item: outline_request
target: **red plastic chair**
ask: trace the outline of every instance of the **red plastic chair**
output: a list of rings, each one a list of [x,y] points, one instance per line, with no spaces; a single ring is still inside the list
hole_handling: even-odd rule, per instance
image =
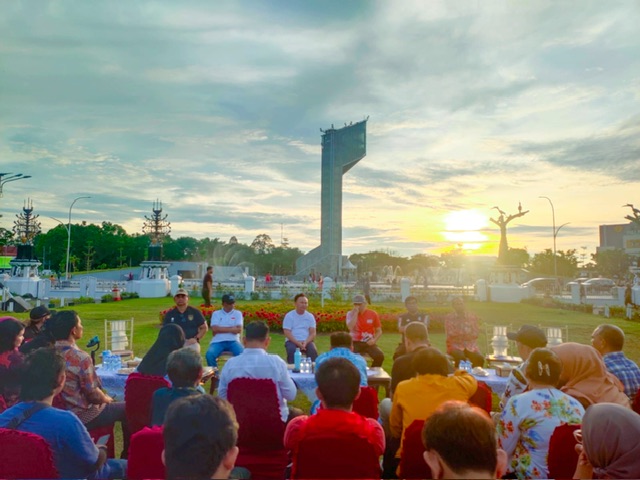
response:
[[[492,408],[492,390],[486,383],[482,382],[478,382],[478,387],[474,395],[470,398],[468,403],[473,404],[481,408],[491,415]]]
[[[368,386],[360,386],[360,394],[353,404],[353,411],[363,416],[377,420],[379,416],[378,407],[378,394],[375,388]]]
[[[339,436],[329,434],[321,436],[315,436],[302,439],[292,453],[292,462],[291,479],[331,479],[335,478],[348,479],[380,479],[382,471],[380,467],[379,458],[376,454],[372,445],[366,440],[354,434],[347,436],[343,435]]]
[[[160,388],[169,387],[169,383],[163,377],[146,375],[135,372],[129,375],[125,384],[125,406],[128,425],[132,435],[151,423],[152,407],[152,397],[154,392]]]
[[[58,473],[54,464],[52,451],[48,443],[40,436],[32,433],[9,429],[0,428],[0,464],[0,478],[22,479],[47,478],[58,478]]]
[[[128,459],[127,476],[130,480],[151,479],[165,479],[165,468],[161,456],[164,449],[163,430],[163,426],[154,426],[152,427],[146,427],[132,435],[130,443]]]
[[[556,427],[550,439],[548,453],[547,462],[549,474],[548,478],[573,478],[576,468],[578,459],[578,455],[575,449],[576,441],[573,434],[574,431],[581,428],[581,425],[572,425],[564,424]]]
[[[425,450],[422,440],[422,431],[425,421],[423,420],[414,420],[406,429],[404,433],[402,452],[399,467],[399,478],[408,479],[430,479],[432,476],[429,466],[425,462],[423,454]]]
[[[271,379],[263,379],[238,378],[229,383],[227,397],[234,408],[239,426],[238,439],[238,446],[240,450],[236,465],[250,469],[253,478],[270,478],[281,480],[288,461],[288,456],[283,444],[285,425],[281,418],[276,386]]]
[[[632,404],[632,408],[635,412],[640,414],[640,388],[636,394],[636,395]]]

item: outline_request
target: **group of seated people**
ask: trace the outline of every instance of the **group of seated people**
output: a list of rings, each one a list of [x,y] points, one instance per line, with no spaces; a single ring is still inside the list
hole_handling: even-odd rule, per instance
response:
[[[298,348],[316,359],[315,377],[320,408],[310,416],[287,404],[296,397],[297,388],[288,372],[287,361],[268,352],[271,339],[265,322],[251,322],[245,326],[232,296],[223,297],[223,307],[209,325],[215,336],[222,335],[220,342],[212,341],[206,353],[207,363],[215,365],[223,350],[233,353],[220,371],[217,396],[207,395],[201,386],[203,367],[198,345],[204,328],[196,322],[188,335],[180,323],[193,322],[184,311],[167,315],[157,339],[137,368],[140,374],[166,377],[171,386],[156,390],[151,401],[151,425],[163,425],[166,478],[249,478],[252,472],[238,466],[238,422],[229,399],[229,386],[238,378],[270,379],[276,387],[280,421],[286,426],[282,440],[292,459],[290,477],[296,479],[296,458],[306,440],[331,435],[368,443],[373,454],[372,472],[382,464],[381,478],[397,478],[406,430],[416,421],[424,422],[422,435],[425,478],[549,478],[548,456],[550,439],[556,427],[565,424],[581,424],[577,478],[640,478],[636,439],[640,432],[640,416],[630,408],[640,385],[640,368],[623,354],[624,332],[614,325],[599,325],[593,332],[591,345],[568,343],[548,347],[544,331],[532,325],[523,325],[520,330],[509,334],[524,362],[512,371],[497,411],[491,414],[470,404],[481,380],[456,366],[466,358],[479,367],[484,361],[477,348],[478,318],[465,311],[462,299],[453,299],[454,312],[446,319],[447,349],[444,353],[429,344],[428,317],[418,311],[416,300],[408,297],[407,312],[398,320],[403,344],[397,348],[391,374],[391,397],[379,402],[379,419],[364,418],[353,411],[353,405],[367,381],[366,352],[373,360],[373,366],[381,365],[384,355],[376,344],[382,329],[361,295],[354,297],[354,307],[346,318],[347,331],[331,334],[331,350],[319,355],[314,345],[315,325],[305,295],[295,296],[295,308],[284,321],[287,357]],[[26,325],[11,317],[0,318],[0,412],[0,428],[12,428],[40,435],[50,444],[60,478],[126,478],[129,432],[124,404],[104,393],[89,355],[76,345],[84,333],[81,318],[72,310],[59,311],[49,318],[42,309],[33,313],[47,318],[31,320],[31,340],[25,343]],[[107,458],[104,446],[94,444],[88,431],[117,422],[122,424],[123,448],[120,459]],[[177,293],[176,308],[188,306],[186,291]],[[348,461],[350,451],[342,452]]]

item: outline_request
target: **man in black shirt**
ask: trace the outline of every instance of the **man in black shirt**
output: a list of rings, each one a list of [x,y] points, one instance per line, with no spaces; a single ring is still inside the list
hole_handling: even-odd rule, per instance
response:
[[[208,329],[205,319],[200,310],[188,305],[189,298],[188,293],[185,289],[179,288],[173,298],[177,306],[165,313],[164,324],[174,323],[180,326],[183,330],[185,334],[185,346],[200,352],[200,341],[204,336]]]
[[[402,338],[395,351],[393,357],[394,360],[403,355],[407,352],[404,341],[405,329],[408,324],[412,322],[418,322],[423,323],[427,328],[428,326],[429,318],[427,314],[418,310],[418,302],[416,297],[412,296],[408,296],[405,300],[405,306],[408,311],[402,314],[398,317],[398,331],[402,334]]]

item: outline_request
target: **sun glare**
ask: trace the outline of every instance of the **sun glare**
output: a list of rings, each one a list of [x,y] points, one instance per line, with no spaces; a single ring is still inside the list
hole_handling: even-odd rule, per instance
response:
[[[466,245],[468,250],[477,250],[489,238],[480,231],[487,226],[487,216],[475,210],[466,210],[449,213],[445,218],[445,230],[443,233],[446,240],[460,244]]]

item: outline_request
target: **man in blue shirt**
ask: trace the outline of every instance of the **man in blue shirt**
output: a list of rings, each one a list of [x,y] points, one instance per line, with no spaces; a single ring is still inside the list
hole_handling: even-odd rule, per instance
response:
[[[603,356],[603,360],[608,371],[614,375],[620,380],[624,387],[625,394],[633,401],[640,388],[640,369],[636,363],[626,357],[622,351],[625,337],[624,332],[619,327],[609,324],[602,324],[597,327],[592,334],[591,339],[592,346]]]
[[[62,391],[65,381],[65,361],[53,348],[43,348],[34,351],[26,360],[20,402],[0,415],[0,427],[11,428],[41,436],[50,445],[60,478],[119,479],[126,477],[127,460],[107,459],[106,445],[95,446],[86,428],[74,413],[52,407],[53,397]]]
[[[199,395],[203,393],[198,388],[203,372],[201,356],[193,350],[188,348],[183,348],[173,351],[169,356],[167,362],[167,373],[172,383],[170,388],[161,388],[155,391],[152,398],[152,425],[163,425],[166,412],[170,404],[179,398],[194,395]]]
[[[337,358],[335,357],[345,358],[353,363],[358,369],[360,373],[360,386],[368,386],[367,373],[367,364],[365,359],[361,355],[353,353],[353,347],[351,335],[346,332],[336,332],[330,335],[330,342],[331,350],[322,354],[317,357],[315,366],[316,371],[323,362],[330,358]]]

